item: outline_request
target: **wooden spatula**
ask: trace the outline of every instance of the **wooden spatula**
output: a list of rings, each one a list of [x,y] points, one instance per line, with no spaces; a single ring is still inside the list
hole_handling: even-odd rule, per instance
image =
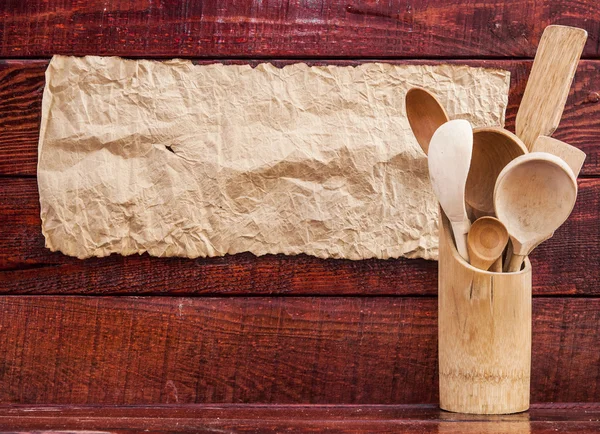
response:
[[[531,152],[547,152],[559,157],[568,164],[577,179],[586,157],[585,153],[579,149],[562,141],[546,136],[539,136],[534,143]]]
[[[549,136],[555,131],[559,124],[578,63],[587,38],[587,32],[582,29],[565,26],[552,25],[545,29],[536,53],[532,68],[516,118],[516,134],[525,144],[530,152],[538,136]]]
[[[428,160],[429,174],[434,193],[451,224],[458,252],[465,260],[469,260],[467,245],[467,235],[469,231],[470,224],[465,205],[465,186],[471,161],[473,140],[473,132],[470,123],[465,120],[453,120],[445,123],[436,130],[431,139],[428,150]]]

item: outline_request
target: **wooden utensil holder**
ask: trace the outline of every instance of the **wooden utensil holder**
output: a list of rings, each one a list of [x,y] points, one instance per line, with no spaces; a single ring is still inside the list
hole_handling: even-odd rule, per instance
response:
[[[529,407],[531,360],[532,271],[530,263],[527,259],[521,271],[514,273],[493,273],[474,268],[460,257],[455,247],[449,222],[444,214],[440,212],[439,279],[439,330],[439,368],[440,408],[454,412],[481,414],[505,414],[526,411]]]

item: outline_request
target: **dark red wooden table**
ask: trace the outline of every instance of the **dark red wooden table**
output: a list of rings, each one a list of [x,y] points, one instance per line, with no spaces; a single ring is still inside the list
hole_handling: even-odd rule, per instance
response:
[[[153,430],[300,431],[395,432],[415,429],[421,432],[600,432],[600,372],[600,4],[595,0],[495,0],[285,1],[61,0],[7,0],[0,2],[0,320],[0,430]],[[47,251],[41,234],[36,176],[37,151],[44,72],[51,54],[106,55],[152,58],[186,57],[201,62],[356,64],[369,61],[432,63],[449,62],[507,69],[512,72],[507,126],[514,130],[514,118],[543,28],[551,23],[584,27],[590,34],[559,129],[554,135],[589,154],[582,172],[578,203],[569,221],[531,256],[534,268],[532,410],[522,415],[491,417],[456,415],[437,411],[437,263],[420,260],[350,261],[278,256],[254,257],[249,254],[197,260],[115,256],[82,261]]]

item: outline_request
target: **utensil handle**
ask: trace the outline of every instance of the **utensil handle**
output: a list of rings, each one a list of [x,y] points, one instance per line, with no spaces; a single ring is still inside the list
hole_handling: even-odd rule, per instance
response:
[[[508,272],[515,272],[520,271],[525,255],[517,255],[513,253],[512,258],[511,256],[510,262],[508,266]]]
[[[467,246],[467,235],[470,229],[471,225],[470,220],[464,219],[466,220],[455,222],[451,222],[451,224],[454,235],[457,250],[462,257],[469,263],[469,256]]]
[[[502,255],[490,266],[489,271],[492,272],[502,272]]]
[[[511,257],[512,259],[513,249],[512,242],[509,238],[509,241],[507,245],[505,254],[504,258],[502,271],[507,272],[508,272],[508,267],[510,263]]]

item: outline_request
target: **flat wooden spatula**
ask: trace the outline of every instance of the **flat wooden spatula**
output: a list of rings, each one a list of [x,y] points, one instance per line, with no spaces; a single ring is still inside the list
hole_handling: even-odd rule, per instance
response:
[[[516,118],[515,125],[517,135],[531,151],[538,136],[550,136],[558,127],[581,54],[587,38],[587,32],[582,29],[565,26],[551,25],[545,29],[536,53],[532,68]]]
[[[577,178],[580,172],[586,157],[585,153],[577,148],[559,140],[545,136],[539,136],[534,143],[531,152],[547,152],[559,157],[567,163],[573,172],[574,176]]]
[[[473,132],[470,123],[465,120],[452,120],[441,125],[435,132],[431,138],[428,149],[428,160],[429,174],[433,190],[442,208],[451,224],[458,252],[465,260],[469,260],[467,245],[467,235],[471,225],[467,213],[465,203],[465,186],[471,162],[473,141]]]

